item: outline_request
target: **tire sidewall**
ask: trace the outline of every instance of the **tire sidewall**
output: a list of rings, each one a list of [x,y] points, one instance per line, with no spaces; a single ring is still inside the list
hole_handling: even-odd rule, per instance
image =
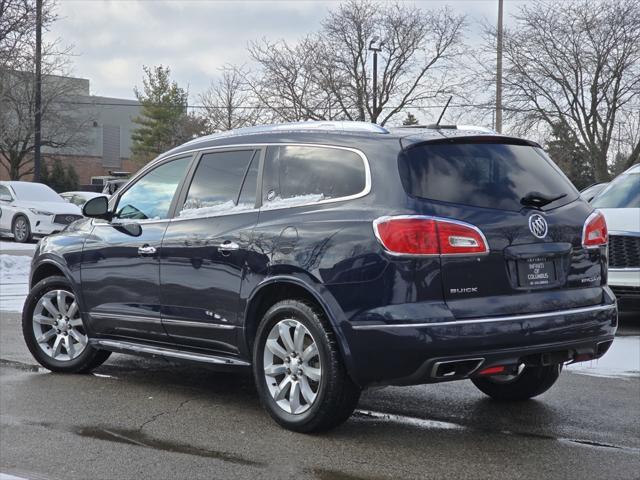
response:
[[[267,311],[257,331],[253,352],[254,378],[262,403],[276,421],[291,428],[301,427],[313,421],[324,401],[327,391],[328,376],[336,374],[331,369],[329,359],[331,354],[326,334],[321,324],[313,314],[311,309],[302,302],[289,301],[285,303],[281,302],[275,305]],[[286,412],[275,402],[266,384],[264,373],[264,361],[263,357],[267,336],[275,324],[286,318],[292,318],[303,324],[310,332],[318,348],[322,374],[317,396],[312,406],[303,413],[294,415]]]
[[[15,217],[13,221],[12,229],[12,233],[15,241],[19,243],[25,243],[29,241],[31,234],[30,223],[28,219],[25,215],[20,214]],[[26,229],[26,233],[24,239],[18,239],[15,233],[15,228],[19,220],[22,219],[25,223]]]
[[[22,322],[23,336],[26,344],[34,358],[43,366],[48,369],[55,371],[63,371],[74,372],[82,370],[88,362],[92,361],[96,351],[93,347],[87,345],[82,353],[73,360],[65,361],[56,360],[48,356],[39,346],[35,339],[35,335],[33,329],[33,313],[37,304],[41,297],[51,290],[60,289],[64,289],[73,293],[78,303],[79,303],[78,297],[71,284],[65,277],[57,276],[53,277],[49,277],[41,281],[32,288],[27,296],[23,309]]]

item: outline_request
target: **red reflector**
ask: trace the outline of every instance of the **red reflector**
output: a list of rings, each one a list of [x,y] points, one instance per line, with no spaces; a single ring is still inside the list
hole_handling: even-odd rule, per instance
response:
[[[605,218],[603,214],[596,210],[588,217],[583,228],[583,234],[582,243],[584,248],[594,248],[608,244],[608,231]]]
[[[481,375],[492,375],[502,373],[505,371],[505,366],[493,366],[495,367],[490,367],[482,370],[477,374]]]
[[[439,218],[415,216],[383,217],[374,221],[374,228],[377,237],[384,247],[393,254],[408,255],[439,255],[482,254],[488,252],[488,247],[482,232],[475,226],[461,222]]]

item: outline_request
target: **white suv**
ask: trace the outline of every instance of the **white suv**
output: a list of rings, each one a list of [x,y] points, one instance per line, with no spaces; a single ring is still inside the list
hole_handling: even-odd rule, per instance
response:
[[[46,235],[60,231],[69,224],[83,217],[79,207],[67,202],[48,186],[38,183],[15,181],[0,181],[0,234],[11,233],[15,241],[23,243],[29,241],[33,237]]]
[[[608,282],[619,301],[621,309],[640,310],[640,164],[633,166],[617,177],[600,193],[591,201],[592,205],[604,214],[609,231],[609,259]]]

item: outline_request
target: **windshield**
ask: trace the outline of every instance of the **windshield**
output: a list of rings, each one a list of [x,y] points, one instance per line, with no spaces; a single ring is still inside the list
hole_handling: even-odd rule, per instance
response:
[[[15,183],[11,185],[16,194],[17,199],[23,201],[55,202],[64,202],[64,199],[57,194],[54,190],[44,184],[23,182],[25,183]]]
[[[479,207],[518,211],[526,204],[529,196],[534,200],[547,199],[548,208],[554,208],[571,202],[578,198],[578,192],[554,163],[538,148],[532,146],[498,143],[427,143],[407,150],[399,157],[399,169],[403,185],[408,194],[416,197]]]
[[[640,172],[636,173],[635,172],[622,175],[613,180],[605,190],[595,197],[592,203],[595,208],[640,208]]]

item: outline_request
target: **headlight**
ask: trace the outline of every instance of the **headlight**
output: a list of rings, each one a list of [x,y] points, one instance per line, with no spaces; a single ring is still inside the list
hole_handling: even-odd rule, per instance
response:
[[[35,209],[33,208],[29,208],[30,211],[36,215],[39,215],[50,216],[54,214],[51,212],[44,211]]]

